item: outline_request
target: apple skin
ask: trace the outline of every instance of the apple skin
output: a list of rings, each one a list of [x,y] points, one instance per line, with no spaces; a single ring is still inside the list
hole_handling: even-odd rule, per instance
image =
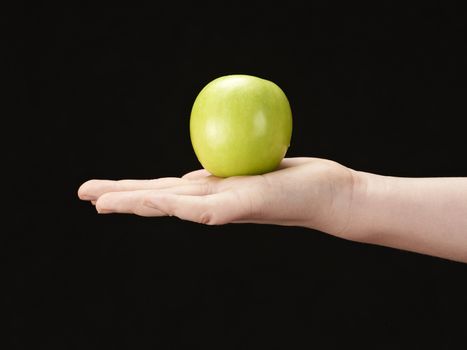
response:
[[[275,170],[285,155],[290,144],[292,132],[292,114],[289,102],[281,88],[271,81],[249,75],[226,75],[213,80],[202,89],[196,98],[191,111],[190,122],[190,135],[193,148],[198,159],[203,167],[215,176],[224,177],[247,175],[259,175]]]

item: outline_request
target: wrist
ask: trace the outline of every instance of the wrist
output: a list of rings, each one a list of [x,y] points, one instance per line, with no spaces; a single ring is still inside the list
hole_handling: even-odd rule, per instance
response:
[[[388,190],[393,184],[392,177],[365,172],[352,170],[353,182],[352,195],[349,207],[349,215],[348,223],[342,234],[347,239],[364,243],[370,243],[377,244],[380,239],[383,239],[385,232],[384,228],[387,220],[386,221],[387,202],[391,199],[388,195]]]
[[[359,206],[365,197],[367,183],[366,174],[333,162],[328,173],[324,176],[327,180],[321,188],[317,197],[321,199],[312,212],[311,221],[309,227],[342,238],[352,240],[360,240],[359,234],[355,227],[355,215]]]
[[[334,217],[340,212],[343,213],[341,223],[334,234],[342,238],[354,241],[361,241],[365,239],[362,232],[358,231],[360,229],[356,224],[360,221],[356,219],[361,207],[366,200],[368,183],[368,179],[365,173],[348,168],[348,171],[350,175],[349,180],[350,178],[348,189],[342,192],[341,199],[342,203],[339,208],[336,208]]]

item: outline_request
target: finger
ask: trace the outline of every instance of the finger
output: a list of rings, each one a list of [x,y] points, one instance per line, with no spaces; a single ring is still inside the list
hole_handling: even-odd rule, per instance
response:
[[[144,205],[145,197],[149,191],[141,190],[139,191],[109,192],[102,195],[96,202],[96,209],[99,214],[119,213],[122,214],[134,214],[142,216],[165,216],[165,213],[155,208],[151,208]]]
[[[89,180],[81,185],[78,191],[79,198],[83,200],[95,200],[103,194],[109,192],[111,192],[157,189],[161,189],[189,183],[187,180],[175,177],[168,177],[164,178],[160,178],[151,180],[116,180],[118,181],[111,180]]]
[[[199,196],[211,193],[212,189],[210,184],[204,183],[206,184],[196,184],[186,185],[169,188],[158,190],[141,190],[131,191],[109,192],[104,194],[97,199],[96,204],[96,209],[100,214],[113,213],[122,213],[135,214],[143,216],[158,216],[165,215],[165,213],[146,206],[145,203],[147,198],[159,193],[163,193],[178,194],[190,196]]]
[[[203,196],[193,196],[170,194],[156,193],[152,196],[148,197],[145,204],[149,207],[172,216],[176,216],[181,219],[209,225],[220,225],[228,223],[249,215],[249,206],[245,206],[236,194],[232,191],[227,191]]]
[[[189,180],[202,178],[212,175],[208,171],[204,169],[199,169],[201,170],[196,170],[188,173],[182,176],[183,179],[191,179]]]

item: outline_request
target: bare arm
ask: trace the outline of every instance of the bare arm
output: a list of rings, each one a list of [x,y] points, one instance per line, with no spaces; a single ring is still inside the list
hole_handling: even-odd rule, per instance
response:
[[[176,216],[182,219],[213,225],[247,222],[308,227],[349,240],[380,245],[412,251],[467,263],[467,178],[406,178],[383,176],[353,170],[330,160],[304,157],[284,159],[278,170],[261,176],[243,176],[222,179],[212,176],[204,170],[194,171],[180,178],[173,177],[150,180],[90,180],[80,187],[78,194],[81,199],[92,201],[99,213],[129,213],[144,216]]]
[[[362,172],[355,172],[356,180],[351,208],[350,221],[345,234],[364,242],[376,244],[467,262],[467,178],[407,178],[383,176]]]

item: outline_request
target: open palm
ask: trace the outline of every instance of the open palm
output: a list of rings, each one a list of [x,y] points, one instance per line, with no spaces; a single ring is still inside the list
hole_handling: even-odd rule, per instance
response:
[[[169,177],[150,180],[91,180],[84,183],[78,191],[80,199],[92,201],[99,213],[126,213],[144,216],[173,216],[203,224],[216,225],[231,223],[264,223],[284,225],[304,226],[336,233],[345,228],[347,215],[342,215],[342,211],[348,211],[350,206],[353,178],[351,170],[333,161],[316,158],[285,158],[276,171],[262,175],[221,178],[210,175],[206,170],[197,170],[180,177]],[[340,212],[335,217],[332,212]]]

